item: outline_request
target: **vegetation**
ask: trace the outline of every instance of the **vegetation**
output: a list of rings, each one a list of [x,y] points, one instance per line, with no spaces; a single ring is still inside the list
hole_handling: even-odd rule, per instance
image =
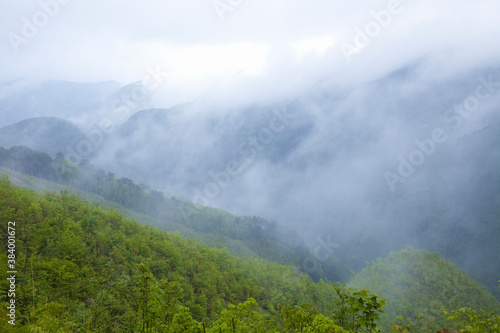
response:
[[[128,327],[157,325],[159,320],[170,324],[187,314],[179,304],[189,309],[189,315],[198,321],[211,322],[219,317],[228,305],[245,302],[251,297],[260,305],[259,310],[269,316],[279,316],[278,304],[293,306],[306,302],[312,303],[317,311],[325,312],[336,294],[326,282],[314,283],[306,274],[298,275],[293,267],[282,266],[259,259],[237,257],[224,249],[210,248],[175,234],[169,234],[124,218],[115,210],[105,210],[64,192],[59,195],[52,193],[38,194],[26,189],[12,186],[7,178],[2,177],[0,189],[0,221],[16,221],[17,271],[18,293],[15,300],[18,305],[18,324],[51,332],[47,327],[61,327],[68,331],[82,331],[85,326],[93,331],[112,331],[123,332]],[[7,285],[6,270],[0,272],[0,288],[2,292],[2,319],[6,318],[5,307]],[[7,262],[6,243],[0,256],[0,262]],[[6,239],[7,226],[2,222],[1,238]]]
[[[499,303],[479,285],[452,264],[431,253],[410,248],[392,253],[356,275],[348,286],[338,283],[314,282],[307,274],[298,274],[294,267],[281,265],[259,258],[238,256],[225,249],[212,248],[174,233],[168,233],[126,218],[115,209],[104,209],[102,205],[89,203],[63,189],[58,196],[53,192],[37,193],[26,188],[16,187],[5,175],[0,178],[0,236],[4,241],[9,234],[7,221],[16,221],[16,327],[8,323],[7,311],[9,282],[6,269],[0,270],[0,332],[11,332],[278,332],[434,332],[442,327],[441,332],[499,332]],[[7,243],[3,241],[0,262],[7,263],[9,253]]]
[[[452,264],[440,258],[438,254],[415,249],[408,247],[403,250],[391,253],[387,258],[379,260],[374,264],[364,269],[350,281],[350,285],[356,288],[366,288],[386,297],[388,305],[384,308],[385,312],[382,316],[380,326],[386,331],[390,330],[394,322],[398,319],[400,327],[411,326],[415,332],[428,332],[433,330],[436,326],[445,328],[448,324],[447,317],[443,316],[443,311],[468,307],[475,310],[500,311],[500,303],[481,286]]]
[[[227,247],[230,251],[265,259],[287,265],[298,265],[311,254],[298,236],[289,230],[278,228],[276,223],[254,216],[236,216],[222,210],[198,205],[172,197],[167,197],[161,192],[144,185],[138,184],[127,178],[118,178],[113,174],[97,168],[85,161],[77,165],[59,153],[54,160],[45,153],[36,152],[26,147],[13,147],[8,150],[0,147],[0,166],[36,177],[74,188],[81,192],[86,192],[89,199],[124,209],[130,209],[134,212],[129,215],[163,230],[180,232],[186,236],[195,238],[210,246]],[[323,276],[320,269],[313,276],[316,282]],[[43,184],[54,190],[58,188],[53,184]]]

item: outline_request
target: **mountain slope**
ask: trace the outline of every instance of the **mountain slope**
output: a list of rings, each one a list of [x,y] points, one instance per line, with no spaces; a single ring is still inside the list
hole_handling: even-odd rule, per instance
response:
[[[69,147],[75,151],[81,142],[89,141],[80,128],[68,121],[53,117],[42,117],[24,120],[15,124],[0,128],[0,146],[8,148],[15,146],[25,146],[38,151],[42,151],[54,157],[59,152],[67,152]],[[85,152],[85,147],[82,146],[82,151]]]
[[[16,307],[16,331],[87,331],[120,332],[153,328],[160,332],[219,332],[223,329],[236,332],[288,332],[292,329],[315,332],[343,331],[339,326],[346,327],[346,320],[353,313],[361,319],[370,317],[374,300],[378,307],[384,305],[384,299],[365,290],[347,289],[341,286],[332,287],[325,283],[314,283],[305,274],[297,275],[294,268],[235,256],[224,250],[209,248],[193,241],[127,220],[115,210],[104,210],[63,191],[58,195],[49,192],[42,195],[12,185],[5,175],[0,180],[0,220],[15,221],[8,234],[6,222],[0,229],[0,236],[5,239],[15,229]],[[394,313],[408,315],[421,310],[426,314],[425,333],[437,329],[441,323],[436,310],[465,306],[498,309],[498,303],[467,276],[433,254],[407,248],[365,270],[351,282],[364,287],[371,281],[374,288],[387,291],[388,315]],[[6,302],[13,297],[4,292],[0,297],[1,311],[0,328],[6,332],[15,332],[7,321]],[[0,272],[0,286],[2,290],[9,290],[6,270]],[[0,260],[6,262],[8,252],[1,251]],[[351,332],[369,332],[363,325]]]
[[[36,152],[24,147],[16,147],[6,150],[0,147],[0,166],[6,166],[0,170],[8,174],[17,183],[40,191],[45,189],[55,191],[66,189],[82,197],[105,206],[112,206],[130,216],[166,231],[179,231],[183,236],[191,237],[211,246],[226,247],[232,252],[289,265],[297,265],[310,254],[300,238],[290,230],[273,222],[253,216],[236,216],[220,209],[200,206],[171,197],[126,178],[117,178],[112,174],[86,163],[76,165],[59,155],[54,160],[45,154]],[[322,276],[320,270],[312,275],[317,281]],[[9,169],[21,171],[26,174],[16,172]]]
[[[500,130],[498,110],[500,95],[495,85],[484,86],[484,81],[496,82],[500,74],[499,68],[479,68],[438,79],[426,71],[425,59],[391,74],[354,86],[339,84],[319,84],[313,89],[291,100],[235,107],[219,102],[200,100],[169,109],[148,109],[136,114],[103,138],[102,143],[91,155],[91,163],[125,177],[206,206],[224,208],[240,215],[256,215],[285,224],[305,238],[311,250],[324,249],[324,242],[317,240],[326,237],[339,247],[327,250],[327,259],[320,264],[350,263],[344,271],[360,271],[366,263],[409,244],[440,254],[486,285],[500,299],[496,283],[500,270],[499,260],[500,183],[497,172],[500,153]],[[455,107],[469,101],[477,90],[486,95],[472,115],[461,116]],[[429,143],[433,132],[440,129],[446,138],[437,143]],[[398,178],[395,184],[390,184],[386,176],[389,172]],[[56,146],[40,147],[44,152]],[[60,141],[59,150],[67,146]],[[415,166],[408,165],[411,156]]]
[[[42,117],[55,117],[67,119],[81,119],[83,115],[91,118],[95,118],[95,113],[105,105],[106,100],[119,89],[120,85],[116,82],[82,83],[53,80],[37,82],[25,82],[21,80],[10,82],[5,82],[0,85],[0,127],[4,127],[29,118]]]
[[[199,320],[214,320],[229,302],[243,302],[249,297],[254,297],[266,312],[276,313],[276,304],[291,305],[308,302],[321,311],[326,311],[329,302],[333,300],[334,290],[324,283],[315,284],[305,274],[297,276],[293,268],[269,263],[263,260],[246,259],[232,255],[225,250],[209,248],[187,239],[127,220],[113,210],[106,211],[63,192],[59,195],[48,193],[41,195],[13,186],[6,177],[0,178],[0,220],[5,221],[15,221],[17,278],[20,288],[16,298],[18,324],[51,331],[63,327],[67,330],[78,331],[84,322],[91,330],[122,331],[127,327],[133,327],[137,321],[133,311],[145,311],[140,302],[142,278],[147,278],[151,286],[158,284],[158,288],[177,297],[182,304],[189,307],[193,316]],[[2,290],[7,290],[6,270],[2,270],[0,277]],[[2,307],[2,317],[6,317],[5,312],[7,296],[4,292],[1,297]],[[1,238],[7,238],[7,223],[2,223]],[[6,263],[7,257],[6,252],[2,251],[0,259]],[[159,316],[167,315],[166,320],[172,320],[168,313]],[[153,299],[150,308],[153,312]]]
[[[420,314],[424,315],[417,332],[429,332],[438,327],[445,327],[449,324],[443,316],[443,311],[465,307],[469,307],[476,310],[495,311],[500,311],[500,303],[482,287],[454,265],[440,258],[438,254],[415,249],[408,247],[403,250],[391,253],[387,258],[379,260],[353,277],[349,284],[355,288],[368,289],[385,297],[388,305],[384,309],[386,313],[382,317],[381,325],[387,332],[398,315],[414,319]]]

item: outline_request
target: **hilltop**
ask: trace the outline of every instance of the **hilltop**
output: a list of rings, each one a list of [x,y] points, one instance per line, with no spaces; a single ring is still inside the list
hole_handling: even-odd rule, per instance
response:
[[[443,311],[467,307],[477,310],[494,311],[498,312],[500,308],[500,303],[479,284],[450,262],[444,260],[436,253],[432,253],[408,247],[403,250],[393,252],[386,258],[377,260],[374,264],[365,268],[352,279],[349,284],[353,287],[367,289],[384,296],[387,301],[387,305],[384,309],[386,313],[382,317],[381,327],[388,331],[398,316],[415,319],[420,314],[424,315],[418,326],[418,332],[428,332],[437,327],[445,327],[450,324],[443,315]]]

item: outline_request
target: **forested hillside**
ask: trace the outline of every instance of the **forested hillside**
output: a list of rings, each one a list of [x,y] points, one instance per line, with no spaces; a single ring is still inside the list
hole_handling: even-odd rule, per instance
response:
[[[370,262],[408,244],[439,254],[456,265],[485,286],[500,300],[500,293],[496,282],[500,273],[500,233],[499,224],[500,180],[498,176],[500,127],[497,117],[476,129],[463,127],[464,133],[449,131],[450,139],[434,148],[436,152],[404,183],[398,183],[396,192],[391,192],[384,181],[384,171],[398,169],[397,156],[412,153],[416,137],[420,143],[430,134],[425,130],[414,135],[408,147],[384,156],[388,165],[380,169],[372,168],[370,159],[362,163],[357,156],[380,156],[363,150],[376,136],[379,126],[358,134],[352,123],[327,118],[332,130],[313,142],[326,144],[310,151],[306,145],[299,156],[291,152],[305,140],[312,120],[305,105],[293,102],[286,111],[296,125],[283,132],[254,155],[250,154],[255,170],[250,167],[233,179],[212,204],[243,214],[265,216],[268,220],[252,216],[236,216],[223,211],[199,206],[172,196],[184,195],[181,199],[193,199],[193,188],[201,188],[213,180],[207,174],[224,170],[226,161],[245,161],[245,154],[230,155],[240,141],[249,145],[258,128],[265,128],[276,115],[265,108],[256,113],[246,110],[220,118],[214,115],[200,122],[183,121],[177,126],[175,116],[181,117],[189,104],[169,110],[145,110],[130,118],[115,134],[122,134],[114,141],[125,142],[120,153],[114,156],[104,148],[111,137],[106,135],[98,153],[109,157],[108,167],[121,171],[118,176],[93,165],[107,165],[100,160],[73,162],[66,156],[56,155],[56,147],[63,151],[67,142],[74,148],[82,136],[69,122],[34,119],[3,129],[1,134],[9,143],[33,141],[52,156],[18,147],[0,150],[2,166],[94,194],[141,214],[140,220],[167,231],[175,230],[208,244],[286,264],[300,265],[310,254],[303,242],[313,251],[319,244],[317,238],[329,236],[340,247],[328,254],[328,260],[318,262],[319,269],[310,273],[316,281],[322,277],[331,281],[346,281]],[[369,84],[379,95],[387,95],[391,88],[405,81],[395,74],[383,81],[381,86]],[[192,152],[182,144],[182,133],[190,133],[198,138]],[[210,147],[201,145],[200,141],[217,142],[216,157],[208,158]],[[447,124],[429,118],[430,130]],[[179,163],[199,150],[203,154],[185,164]],[[358,177],[348,165],[354,164],[367,175]],[[178,186],[162,185],[158,178],[174,180]],[[445,89],[454,96],[454,91],[464,92],[454,85]],[[151,159],[142,159],[142,151],[151,151]],[[297,237],[285,227],[298,231],[301,237]],[[129,168],[128,178],[122,177],[125,167]],[[388,107],[396,108],[388,98]],[[218,139],[214,141],[210,139],[213,132]],[[313,170],[303,175],[308,166]],[[150,186],[138,184],[149,181]],[[338,158],[333,164],[326,161]]]
[[[414,319],[420,314],[424,315],[421,320],[416,320],[415,332],[428,332],[437,327],[443,327],[447,326],[447,320],[443,315],[443,311],[465,307],[476,309],[493,310],[497,312],[500,310],[500,303],[480,285],[451,263],[440,258],[438,254],[414,249],[408,246],[406,249],[391,253],[386,259],[380,259],[374,264],[364,269],[350,281],[350,285],[356,288],[365,288],[384,296],[387,300],[388,305],[384,308],[385,312],[382,316],[381,327],[388,331],[398,315]]]
[[[82,130],[72,122],[54,117],[39,117],[32,119],[26,119],[19,122],[2,128],[0,136],[0,146],[6,147],[17,146],[28,146],[35,150],[44,152],[54,157],[62,146],[69,146],[73,147],[86,138]]]
[[[277,304],[293,306],[307,301],[320,311],[325,311],[335,292],[325,283],[316,284],[306,275],[298,276],[294,268],[271,264],[264,260],[238,257],[223,249],[209,248],[194,241],[128,220],[114,210],[106,211],[65,193],[39,195],[26,189],[14,187],[5,176],[1,178],[0,213],[2,240],[7,238],[7,221],[16,221],[16,256],[18,293],[16,297],[18,324],[53,332],[60,328],[67,332],[83,331],[84,326],[93,331],[107,331],[124,332],[138,324],[138,312],[147,311],[142,304],[141,283],[147,283],[151,293],[151,313],[147,313],[148,318],[156,316],[152,321],[161,320],[165,322],[172,319],[174,301],[178,300],[183,305],[189,307],[191,315],[199,321],[210,321],[216,319],[221,311],[234,302],[242,302],[253,297],[269,315],[278,313]],[[8,283],[5,270],[1,270],[2,304],[5,305]],[[0,262],[7,263],[7,252],[2,250]],[[6,311],[2,305],[1,320],[5,325]],[[163,297],[161,304],[153,303],[153,297]],[[6,250],[5,242],[1,249]]]
[[[28,189],[14,186],[5,175],[0,178],[0,215],[2,240],[15,236],[15,251],[13,256],[5,240],[0,257],[1,263],[14,258],[17,274],[15,295],[7,294],[9,287],[6,270],[0,270],[1,299],[0,326],[3,332],[270,332],[376,332],[385,307],[389,310],[380,327],[389,327],[392,319],[394,332],[404,332],[403,326],[398,326],[395,314],[412,315],[423,308],[425,318],[430,314],[426,328],[438,329],[442,326],[433,304],[438,302],[439,308],[451,310],[461,306],[472,307],[456,314],[458,321],[449,322],[448,327],[454,327],[462,321],[475,327],[491,327],[500,321],[499,316],[479,311],[499,308],[496,301],[463,273],[456,278],[452,267],[434,255],[408,249],[386,259],[396,265],[387,269],[367,269],[353,281],[353,285],[362,284],[362,276],[374,282],[374,290],[386,285],[398,286],[398,276],[410,292],[395,298],[400,291],[383,289],[389,296],[387,307],[384,297],[366,290],[347,288],[341,284],[315,283],[305,274],[299,274],[293,267],[283,266],[260,259],[236,256],[223,249],[210,248],[176,234],[170,234],[125,218],[115,210],[106,210],[65,192],[39,194]],[[9,324],[7,303],[15,297],[16,326]],[[430,282],[432,289],[421,292],[418,284]],[[7,221],[15,221],[14,234],[8,227]],[[479,315],[488,317],[488,322],[477,323]],[[413,276],[405,275],[407,267],[414,267]],[[457,296],[447,302],[443,295]],[[415,326],[414,332],[425,332]],[[428,269],[429,259],[433,269]]]
[[[500,0],[377,1],[287,0],[96,1],[39,0],[35,1],[3,1],[0,12],[1,31],[0,116],[0,333],[500,333]]]
[[[311,255],[304,243],[294,232],[275,223],[255,216],[236,216],[223,210],[197,205],[190,202],[167,196],[161,192],[123,177],[119,178],[113,174],[96,167],[85,161],[77,165],[59,153],[54,160],[47,154],[34,151],[26,147],[13,147],[7,150],[0,146],[0,165],[22,173],[74,188],[79,192],[87,192],[89,200],[110,203],[116,203],[118,207],[132,210],[131,216],[166,231],[178,231],[186,236],[195,238],[211,246],[226,247],[233,252],[263,258],[283,264],[300,266],[303,259]],[[319,268],[312,276],[316,281],[325,276]],[[333,274],[328,277],[333,281],[338,281],[340,276]],[[55,184],[47,183],[43,185],[55,189]]]

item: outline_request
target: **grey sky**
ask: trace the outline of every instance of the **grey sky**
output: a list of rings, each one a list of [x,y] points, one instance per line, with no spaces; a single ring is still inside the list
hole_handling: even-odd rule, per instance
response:
[[[211,172],[222,172],[228,163],[243,161],[240,144],[269,126],[273,107],[284,105],[297,115],[284,132],[278,133],[249,166],[209,200],[209,204],[239,214],[262,216],[291,226],[312,242],[329,234],[346,249],[356,249],[360,235],[396,230],[388,243],[411,239],[413,228],[436,218],[437,207],[446,211],[438,219],[466,227],[475,222],[475,211],[468,211],[469,188],[474,188],[479,168],[468,155],[468,135],[484,128],[497,117],[500,94],[496,93],[482,101],[474,116],[461,118],[453,111],[458,102],[463,104],[483,79],[493,81],[489,89],[497,90],[500,80],[500,1],[496,0],[308,0],[141,0],[34,0],[14,1],[0,0],[0,100],[25,83],[20,79],[55,79],[80,82],[113,81],[129,85],[128,93],[112,95],[130,99],[135,83],[145,79],[154,86],[151,96],[132,105],[123,115],[116,112],[116,101],[86,114],[69,114],[72,104],[67,101],[56,116],[98,126],[106,119],[118,126],[134,112],[152,107],[168,108],[180,103],[198,100],[177,109],[158,112],[162,121],[153,120],[156,111],[144,112],[144,121],[133,121],[109,135],[106,141],[96,146],[93,162],[107,170],[190,200],[214,182]],[[436,147],[436,152],[393,192],[384,175],[399,172],[401,157],[408,159],[417,149],[416,141],[428,140],[436,128],[443,128],[450,139]],[[43,92],[36,98],[47,102],[40,112],[47,112],[57,96]],[[464,247],[464,261],[475,262],[481,255]],[[455,130],[446,120],[447,113],[464,124]],[[470,143],[477,153],[488,155],[488,146]],[[433,237],[418,240],[435,250]]]
[[[4,0],[0,14],[1,27],[0,54],[0,80],[5,81],[22,77],[51,78],[73,81],[95,81],[114,80],[125,83],[143,80],[148,68],[155,68],[167,74],[159,90],[166,105],[206,96],[234,94],[234,88],[248,90],[249,98],[266,94],[294,94],[322,77],[332,75],[344,82],[372,79],[417,59],[428,57],[439,74],[449,75],[457,68],[484,66],[497,61],[500,54],[500,23],[500,2],[493,0],[468,1],[460,0],[343,1],[321,0],[306,1],[290,0],[225,0],[141,1],[52,0],[9,2]],[[376,20],[372,12],[388,11],[393,7],[398,9],[369,37],[370,42],[347,60],[340,48],[343,42],[354,46],[357,28],[363,30]],[[26,29],[26,21],[39,26],[36,33]]]

